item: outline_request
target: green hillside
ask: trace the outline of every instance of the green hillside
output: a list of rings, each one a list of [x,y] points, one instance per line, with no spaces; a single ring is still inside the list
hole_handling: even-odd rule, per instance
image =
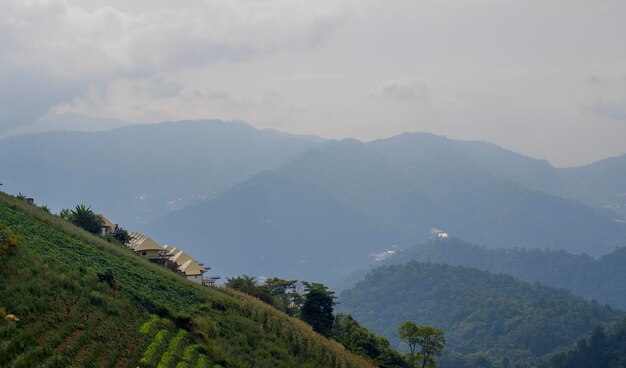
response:
[[[577,255],[563,251],[515,248],[511,249],[500,248],[494,249],[467,243],[456,238],[438,239],[401,251],[383,262],[383,264],[398,264],[412,261],[440,263],[480,269],[495,273],[505,273],[530,282],[537,282],[554,287],[567,289],[590,300],[594,299],[602,304],[607,303],[616,308],[626,309],[626,296],[622,291],[626,289],[626,268],[622,265],[626,264],[626,248],[622,247],[597,259],[584,254]],[[355,275],[364,276],[367,271],[363,271]]]
[[[353,288],[340,294],[338,310],[350,314],[367,328],[388,338],[396,347],[400,347],[395,328],[403,321],[412,320],[419,324],[431,325],[444,330],[448,343],[446,349],[449,354],[482,354],[496,363],[507,356],[511,362],[530,364],[562,345],[568,344],[592,331],[596,326],[610,324],[624,314],[608,307],[585,301],[567,291],[524,282],[508,275],[498,275],[479,270],[454,266],[412,262],[403,265],[387,266],[375,269]],[[455,367],[464,366],[457,362],[446,366]]]
[[[341,345],[322,338],[303,322],[289,317],[251,297],[224,289],[206,288],[183,279],[166,269],[140,259],[124,247],[108,243],[77,228],[67,222],[6,195],[0,193],[0,229],[9,229],[22,238],[21,243],[2,263],[0,270],[0,315],[14,314],[20,321],[0,320],[0,366],[19,367],[66,367],[70,366],[121,367],[369,367],[369,363],[346,352]],[[114,278],[112,285],[99,281],[98,274],[103,274],[109,268]]]

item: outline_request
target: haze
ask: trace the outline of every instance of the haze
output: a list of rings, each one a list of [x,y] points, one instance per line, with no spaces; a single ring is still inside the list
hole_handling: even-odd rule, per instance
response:
[[[626,152],[626,21],[626,3],[618,0],[572,1],[469,1],[287,0],[123,1],[0,0],[0,136],[54,129],[68,113],[100,118],[98,129],[114,128],[127,122],[148,123],[170,120],[217,118],[243,120],[257,127],[333,138],[354,137],[365,141],[409,131],[433,132],[457,139],[486,140],[560,166],[579,165]]]

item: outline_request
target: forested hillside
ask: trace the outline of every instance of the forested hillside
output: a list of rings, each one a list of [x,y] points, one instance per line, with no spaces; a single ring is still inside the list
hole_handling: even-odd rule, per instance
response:
[[[82,231],[67,222],[36,207],[0,193],[0,228],[19,237],[18,245],[0,261],[0,313],[14,315],[13,321],[0,318],[0,366],[29,367],[38,364],[45,367],[85,366],[90,367],[297,367],[368,367],[369,363],[345,351],[342,346],[323,338],[306,325],[249,296],[225,289],[207,288],[185,280],[163,267],[152,264],[136,256],[122,245],[116,245]]]
[[[614,326],[610,328],[604,329],[600,327],[594,330],[590,337],[582,339],[577,342],[576,346],[568,350],[554,354],[544,366],[552,368],[615,368],[626,367],[626,320],[622,320]]]
[[[564,290],[524,282],[507,275],[498,275],[479,270],[454,266],[411,262],[403,265],[384,266],[373,270],[353,288],[340,294],[338,310],[351,314],[363,325],[388,338],[394,345],[399,346],[395,328],[401,321],[412,320],[419,324],[431,325],[443,330],[446,335],[448,356],[444,359],[450,367],[457,367],[461,363],[453,363],[457,354],[467,355],[481,353],[487,361],[498,362],[505,358],[521,366],[534,366],[541,357],[562,345],[568,344],[592,331],[595,327],[610,324],[625,314],[608,307],[589,302]]]
[[[399,252],[381,263],[386,264],[399,264],[414,260],[420,262],[430,262],[476,268],[496,273],[506,273],[527,281],[533,282],[537,281],[545,285],[567,289],[590,300],[594,299],[602,304],[607,303],[616,308],[626,309],[626,296],[622,292],[626,287],[626,270],[623,266],[626,262],[626,248],[622,248],[596,259],[584,254],[576,255],[562,251],[531,249],[494,249],[467,243],[457,238],[437,239]],[[364,270],[360,275],[366,275]]]
[[[398,246],[407,247],[428,238],[432,228],[438,228],[467,239],[494,247],[518,247],[564,249],[596,255],[605,254],[626,241],[626,225],[614,221],[614,214],[573,201],[539,192],[495,176],[458,150],[447,147],[456,142],[429,135],[407,135],[366,144],[356,141],[329,142],[306,152],[283,167],[256,175],[208,202],[174,212],[146,227],[149,232],[166,242],[182,241],[200,255],[216,254],[218,262],[235,274],[250,272],[255,275],[270,274],[332,283],[349,272],[367,265],[373,254]]]

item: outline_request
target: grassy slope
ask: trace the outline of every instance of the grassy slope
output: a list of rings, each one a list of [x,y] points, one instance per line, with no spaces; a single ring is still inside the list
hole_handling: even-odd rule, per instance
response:
[[[187,367],[220,365],[230,367],[369,367],[368,363],[348,353],[339,345],[317,335],[305,324],[289,317],[250,297],[226,290],[202,287],[182,279],[164,268],[146,262],[123,247],[110,244],[34,207],[0,193],[0,227],[8,227],[24,238],[22,244],[0,269],[0,307],[20,317],[20,323],[0,321],[0,366],[30,366],[43,361],[45,366],[92,366],[131,367],[142,366]],[[118,288],[113,289],[99,282],[96,274],[108,268],[113,271]]]

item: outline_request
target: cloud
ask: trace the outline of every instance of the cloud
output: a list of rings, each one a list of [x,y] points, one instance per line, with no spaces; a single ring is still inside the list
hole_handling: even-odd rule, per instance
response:
[[[105,101],[100,94],[106,89],[108,94],[121,85],[128,87],[131,79],[139,80],[134,87],[143,88],[152,82],[155,75],[220,63],[237,63],[291,49],[316,47],[326,40],[350,13],[354,0],[268,0],[260,1],[238,0],[190,0],[181,5],[173,3],[167,8],[150,7],[150,2],[145,2],[147,11],[130,13],[108,6],[94,7],[88,10],[64,0],[1,0],[0,5],[0,91],[4,107],[0,107],[0,134],[19,126],[32,123],[54,106],[73,101],[78,95],[85,102],[96,103]],[[162,86],[151,91],[165,91]]]
[[[403,79],[391,80],[381,83],[379,87],[372,91],[372,95],[374,96],[397,100],[424,100],[430,97],[432,92],[432,87],[430,82],[426,80],[417,78],[401,78]]]
[[[104,118],[114,116],[123,116],[128,120],[140,122],[149,122],[169,120],[215,118],[238,120],[253,120],[257,123],[262,124],[273,118],[284,121],[294,118],[306,112],[305,108],[275,91],[251,92],[247,94],[233,92],[225,88],[190,88],[162,76],[156,76],[139,80],[131,79],[122,79],[112,82],[101,88],[92,88],[86,93],[70,102],[58,105],[51,112],[51,116],[70,113]]]
[[[61,0],[3,0],[0,4],[0,43],[3,48],[0,64],[5,67],[18,65],[47,71],[64,77],[87,74],[105,74],[123,71],[144,73],[225,61],[237,61],[247,59],[259,54],[270,53],[286,48],[309,46],[319,44],[336,28],[347,13],[349,2],[324,0],[271,0],[259,1],[237,0],[221,1],[217,0],[191,1],[189,6],[137,14],[126,13],[111,7],[102,7],[92,11],[87,11]]]

